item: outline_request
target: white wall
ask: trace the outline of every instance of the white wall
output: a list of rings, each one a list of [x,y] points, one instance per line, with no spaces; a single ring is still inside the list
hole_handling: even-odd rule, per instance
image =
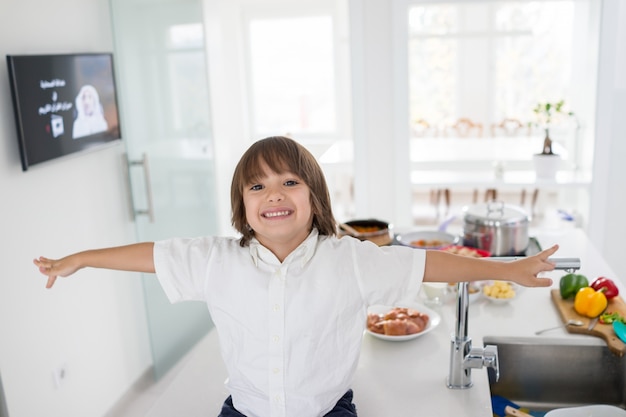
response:
[[[0,281],[0,370],[10,417],[49,416],[78,417],[103,415],[151,364],[141,285],[138,275],[86,269],[70,282],[62,280],[51,290],[44,289],[45,278],[37,272],[31,261],[39,255],[58,257],[76,250],[133,242],[135,235],[126,197],[127,189],[122,167],[123,143],[105,149],[36,166],[24,173],[21,169],[5,61],[5,54],[22,54],[93,51],[112,51],[113,45],[108,0],[68,0],[48,2],[41,0],[1,0],[0,7],[0,175],[0,255],[2,270]],[[68,372],[64,383],[58,390],[53,385],[52,371],[63,364]]]
[[[409,177],[409,162],[406,156],[409,152],[408,135],[408,105],[402,85],[407,78],[406,63],[402,61],[404,54],[393,48],[403,48],[396,41],[403,38],[397,35],[407,28],[395,23],[404,21],[396,17],[403,2],[390,2],[386,0],[350,0],[350,36],[352,76],[355,177],[354,181],[356,218],[369,218],[392,219],[395,225],[411,225],[411,191]]]
[[[626,284],[626,259],[624,255],[623,244],[626,227],[624,212],[626,205],[626,136],[624,132],[624,115],[626,115],[626,2],[619,0],[604,0],[601,25],[598,78],[598,89],[596,141],[594,160],[594,179],[591,196],[591,206],[588,232],[589,236],[622,281]]]

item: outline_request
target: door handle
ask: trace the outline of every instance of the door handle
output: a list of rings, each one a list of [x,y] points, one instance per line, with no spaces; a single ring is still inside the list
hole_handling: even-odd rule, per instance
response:
[[[149,219],[150,223],[154,223],[154,209],[151,185],[149,163],[147,154],[143,152],[141,160],[131,160],[126,157],[128,170],[129,172],[131,167],[137,167],[141,166],[143,169],[144,182],[146,195],[147,205],[147,209],[138,209],[134,207],[134,199],[130,198],[133,205],[133,210],[132,210],[135,220],[140,215],[147,215]]]

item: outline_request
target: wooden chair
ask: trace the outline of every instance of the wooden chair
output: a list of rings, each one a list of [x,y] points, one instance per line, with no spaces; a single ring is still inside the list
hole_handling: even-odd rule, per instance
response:
[[[430,192],[430,203],[434,206],[437,218],[439,218],[439,210],[442,198],[443,198],[444,205],[445,209],[444,216],[447,216],[449,212],[451,200],[451,192],[449,188],[442,189],[432,189]]]
[[[483,126],[481,123],[475,122],[468,118],[459,118],[455,123],[451,125],[446,129],[446,133],[448,136],[469,137],[483,137]]]
[[[534,217],[536,212],[535,208],[538,199],[539,189],[535,188],[532,193],[530,204],[530,208],[531,216]],[[521,192],[520,206],[524,207],[526,202],[526,198],[527,192],[525,188]]]
[[[412,137],[420,138],[421,137],[437,137],[439,134],[439,129],[435,126],[430,125],[425,119],[418,119],[412,124],[411,131]],[[430,203],[435,207],[436,217],[439,217],[439,210],[442,200],[442,198],[445,205],[445,215],[448,214],[450,206],[450,197],[451,193],[449,188],[443,189],[434,189],[430,190]]]
[[[490,132],[492,137],[515,137],[527,133],[527,131],[522,122],[515,118],[504,118],[498,123],[492,123],[490,127]],[[486,189],[484,201],[489,201],[496,200],[498,194],[496,188]]]
[[[517,119],[513,118],[505,118],[498,123],[491,124],[491,137],[514,137],[519,136],[524,134],[528,134],[528,128],[524,126],[522,122]]]
[[[469,137],[483,137],[483,126],[481,123],[472,121],[471,119],[463,117],[458,119],[455,123],[449,126],[446,130],[446,136]],[[478,191],[476,188],[473,192],[473,203],[476,203],[478,199]],[[485,201],[487,201],[487,193],[485,196]]]
[[[439,132],[438,126],[433,126],[423,119],[418,119],[412,123],[411,128],[411,136],[419,138],[420,137],[434,137],[438,136]]]

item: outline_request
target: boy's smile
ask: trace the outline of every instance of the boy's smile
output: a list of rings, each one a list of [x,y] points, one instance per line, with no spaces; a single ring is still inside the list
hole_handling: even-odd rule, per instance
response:
[[[293,212],[289,210],[285,210],[283,211],[269,211],[265,213],[262,214],[263,217],[270,218],[280,217],[287,216]]]
[[[272,171],[267,165],[263,164],[263,176],[245,187],[243,196],[247,222],[254,231],[255,236],[259,242],[272,251],[281,261],[307,238],[311,230],[313,218],[310,199],[310,188],[296,175],[289,172],[277,173]]]

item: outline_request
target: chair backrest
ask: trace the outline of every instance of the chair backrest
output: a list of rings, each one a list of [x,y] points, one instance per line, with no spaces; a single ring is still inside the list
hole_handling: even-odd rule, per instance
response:
[[[411,128],[411,137],[435,137],[439,135],[439,130],[437,127],[430,124],[424,119],[418,119],[412,123]]]
[[[495,123],[491,125],[491,135],[494,137],[512,137],[524,135],[529,135],[529,128],[524,126],[524,125],[520,120],[513,118],[505,118],[499,123]]]
[[[483,137],[483,126],[481,123],[475,122],[468,118],[459,118],[457,121],[446,129],[446,136],[471,137]]]

